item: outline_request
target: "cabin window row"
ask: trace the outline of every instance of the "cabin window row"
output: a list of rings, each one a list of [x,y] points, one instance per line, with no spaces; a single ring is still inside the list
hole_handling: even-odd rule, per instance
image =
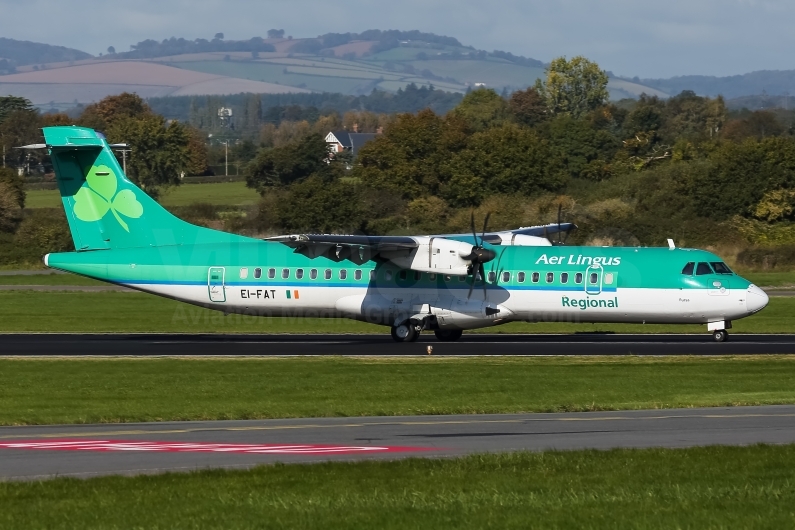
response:
[[[270,268],[266,271],[268,279],[276,279],[277,275],[282,279],[291,279],[291,268],[283,268],[279,270],[275,268]],[[561,284],[568,284],[571,276],[568,272],[559,273],[559,280]],[[510,283],[513,273],[505,271],[501,273],[501,283]],[[530,275],[530,283],[539,283],[541,279],[541,273],[533,271]],[[573,278],[573,284],[583,284],[584,277],[583,273],[574,273]],[[352,278],[357,281],[361,281],[364,275],[362,269],[354,269]],[[339,280],[348,280],[348,269],[339,269],[337,273]],[[294,279],[304,279],[305,272],[303,268],[296,268],[294,272]],[[590,273],[588,280],[589,284],[594,285],[599,283],[598,273]],[[516,277],[517,283],[525,283],[528,275],[524,272],[517,272]],[[324,269],[322,279],[331,280],[334,274],[332,269]],[[555,283],[555,273],[549,272],[544,275],[546,283]],[[255,279],[261,279],[263,275],[263,268],[254,268],[253,275]],[[319,269],[309,269],[309,279],[316,280],[319,274]],[[497,279],[496,271],[489,271],[488,276],[488,283],[495,283]],[[249,268],[240,268],[240,279],[248,279]],[[393,273],[390,269],[384,272],[384,279],[390,282],[393,278]],[[404,270],[398,273],[398,278],[404,281],[408,279],[408,271]],[[369,270],[369,281],[375,280],[377,275],[376,270]],[[422,272],[414,271],[413,278],[418,281],[422,279]],[[468,276],[457,276],[459,282],[466,282]],[[453,281],[453,277],[449,275],[444,275],[445,281]],[[429,273],[429,280],[436,280],[436,274]],[[476,280],[480,280],[479,273]]]

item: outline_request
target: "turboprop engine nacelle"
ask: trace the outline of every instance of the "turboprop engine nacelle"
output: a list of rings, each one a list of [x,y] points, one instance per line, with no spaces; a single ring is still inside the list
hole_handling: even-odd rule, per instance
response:
[[[552,246],[552,243],[547,238],[521,234],[517,234],[512,232],[499,232],[495,234],[500,237],[501,241],[500,246]]]
[[[475,247],[470,244],[441,237],[422,236],[413,238],[420,245],[408,254],[402,251],[388,252],[381,252],[383,256],[402,268],[424,272],[462,276],[468,274],[468,268],[472,264],[471,256]]]

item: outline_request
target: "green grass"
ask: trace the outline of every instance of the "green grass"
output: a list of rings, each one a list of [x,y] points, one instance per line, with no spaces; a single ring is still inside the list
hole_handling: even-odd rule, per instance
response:
[[[761,358],[711,357],[644,358],[628,357],[550,358],[349,358],[128,359],[0,359],[0,425],[310,417],[613,410],[795,403],[795,356],[774,356]]]
[[[20,290],[16,291],[0,291],[0,332],[165,332],[212,333],[387,333],[386,328],[345,319],[255,317],[250,315],[228,315],[163,298],[141,293],[102,292],[96,293],[66,292],[39,292]],[[501,326],[472,331],[478,333],[564,333],[587,332],[641,333],[707,333],[704,325],[662,325],[565,323],[536,323],[512,323]],[[733,333],[793,333],[795,318],[795,297],[772,298],[767,308],[755,315],[734,322]],[[64,276],[27,276],[22,279],[6,276],[8,283],[18,281],[23,284],[34,284],[38,282],[68,283]],[[72,280],[74,285],[95,285],[83,279]]]
[[[18,275],[0,276],[0,285],[25,285],[48,286],[105,286],[109,285],[108,283],[72,274],[57,274],[53,272],[48,274],[30,275]]]
[[[259,195],[255,190],[246,187],[245,181],[201,184],[186,184],[167,190],[161,199],[161,203],[166,206],[183,206],[195,203],[208,203],[216,205],[248,205],[255,204],[259,199]],[[28,190],[26,201],[26,208],[57,208],[61,206],[60,197],[58,190]]]
[[[738,273],[743,277],[751,281],[759,286],[768,287],[795,287],[795,271],[778,271],[776,272],[752,272]]]
[[[7,528],[258,528],[349,529],[612,528],[662,529],[667,528],[792,528],[795,524],[795,490],[791,473],[795,466],[795,445],[770,446],[523,453],[472,456],[448,460],[412,459],[402,461],[263,466],[247,471],[208,471],[132,477],[104,477],[85,480],[62,478],[41,482],[0,482],[0,526]]]

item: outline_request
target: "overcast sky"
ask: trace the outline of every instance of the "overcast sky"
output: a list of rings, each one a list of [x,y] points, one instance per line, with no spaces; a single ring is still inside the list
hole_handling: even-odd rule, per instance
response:
[[[97,54],[112,45],[119,51],[128,51],[130,45],[149,38],[160,40],[170,37],[209,38],[222,31],[227,39],[244,39],[264,35],[269,28],[282,28],[295,37],[308,37],[330,32],[358,32],[368,29],[417,29],[458,38],[463,44],[490,51],[498,49],[546,61],[558,56],[584,55],[618,75],[648,77],[666,77],[691,74],[732,75],[765,69],[795,69],[795,0],[669,0],[652,2],[647,0],[413,0],[385,1],[347,0],[340,2],[311,0],[104,0],[97,2],[68,2],[61,0],[0,0],[0,36],[62,45]]]

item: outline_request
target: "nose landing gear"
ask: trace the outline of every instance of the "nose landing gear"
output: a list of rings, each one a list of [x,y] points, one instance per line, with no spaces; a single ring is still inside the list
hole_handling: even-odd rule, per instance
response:
[[[714,331],[713,332],[713,340],[716,342],[725,342],[727,341],[729,336],[727,331],[725,330],[716,330]]]

